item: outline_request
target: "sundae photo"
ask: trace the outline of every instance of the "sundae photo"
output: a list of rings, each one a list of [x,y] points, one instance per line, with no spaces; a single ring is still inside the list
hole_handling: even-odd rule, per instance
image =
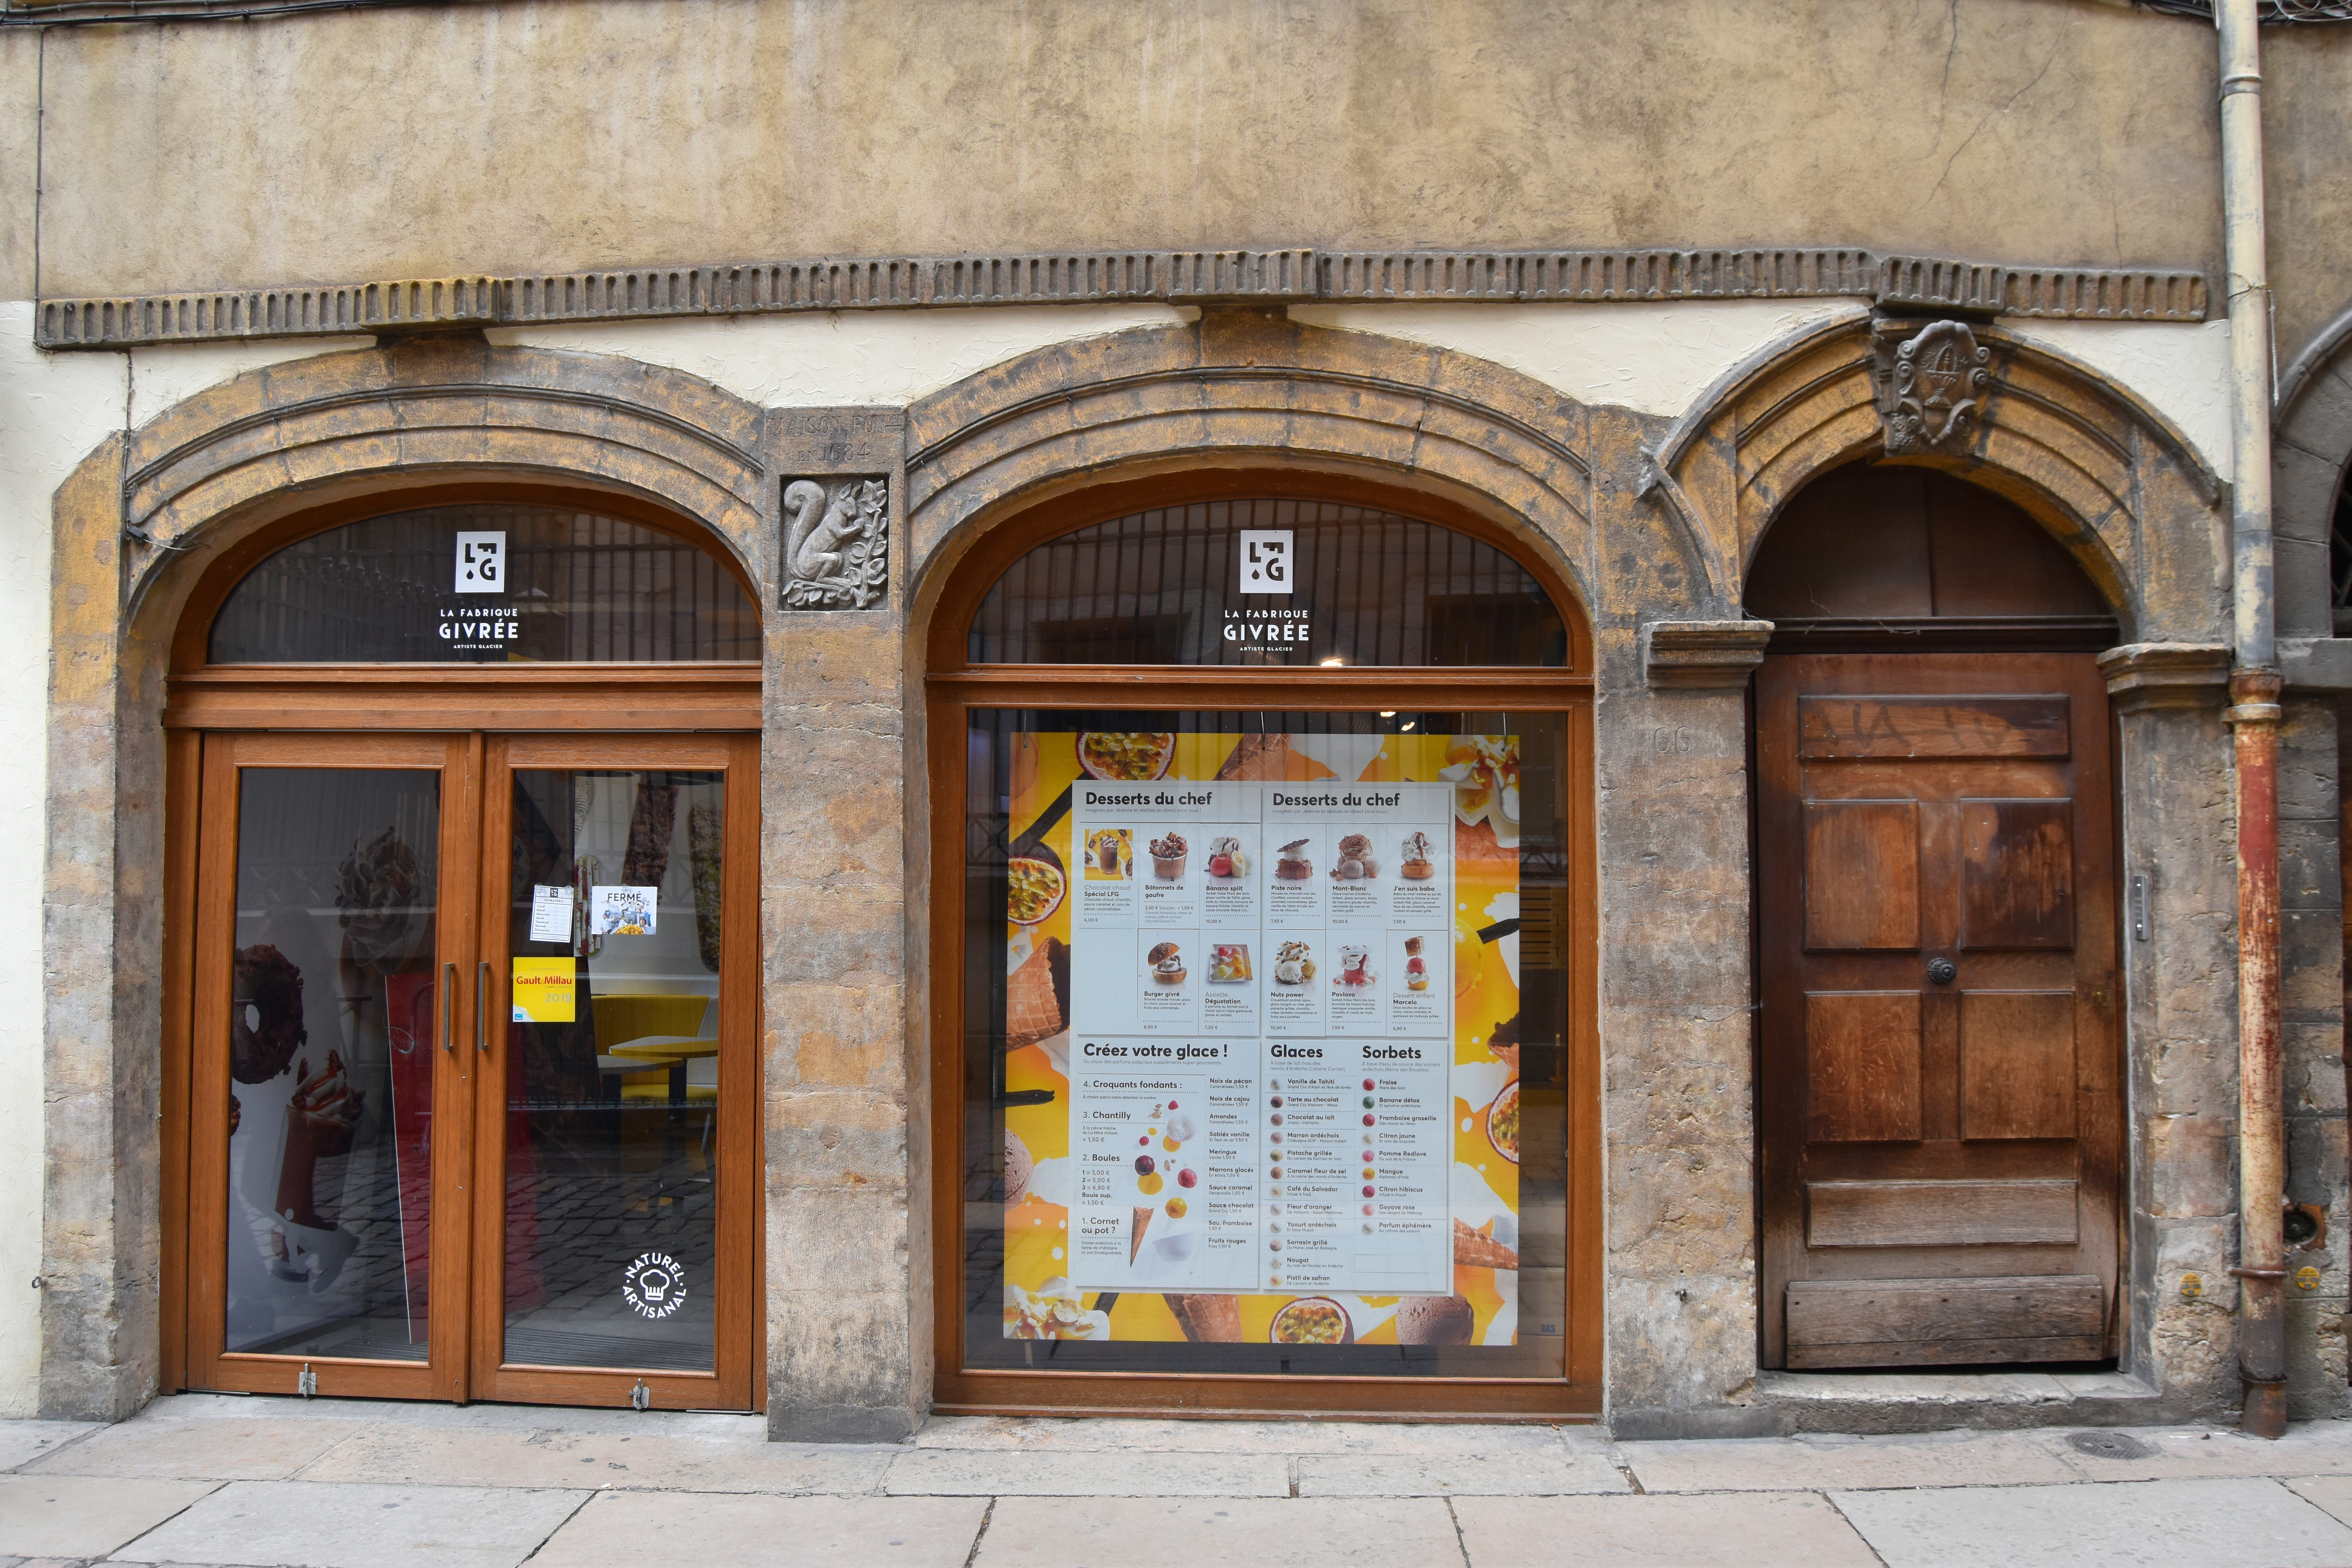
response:
[[[1431,879],[1434,873],[1430,840],[1425,833],[1415,832],[1406,836],[1402,843],[1400,873],[1404,879],[1418,880]]]
[[[1129,828],[1102,828],[1088,832],[1087,838],[1087,871],[1089,876],[1106,879],[1124,879],[1132,876],[1132,837]]]
[[[1406,938],[1404,944],[1406,955],[1405,970],[1407,990],[1418,992],[1426,990],[1429,984],[1426,962],[1423,954],[1423,938],[1417,936]]]
[[[1187,973],[1178,944],[1163,941],[1153,946],[1148,955],[1151,976],[1159,984],[1171,985],[1182,984]]]
[[[1301,838],[1284,845],[1278,848],[1275,874],[1277,879],[1301,881],[1311,878],[1313,868],[1312,862],[1306,851],[1309,839]]]
[[[1347,944],[1340,948],[1341,969],[1334,977],[1334,984],[1359,988],[1370,984],[1376,977],[1370,965],[1370,956],[1367,949],[1360,945]]]
[[[1338,847],[1338,862],[1330,874],[1337,880],[1359,880],[1376,877],[1378,870],[1369,837],[1360,832],[1342,837]]]
[[[1238,838],[1231,836],[1219,836],[1210,842],[1206,871],[1211,878],[1220,879],[1234,879],[1246,877],[1251,868],[1251,863]]]
[[[1152,840],[1150,845],[1155,877],[1160,880],[1174,881],[1181,880],[1184,874],[1189,848],[1188,841],[1181,835],[1171,832],[1165,837]]]
[[[1275,979],[1277,984],[1297,985],[1313,978],[1316,969],[1308,943],[1303,941],[1283,941],[1277,947],[1275,969]]]

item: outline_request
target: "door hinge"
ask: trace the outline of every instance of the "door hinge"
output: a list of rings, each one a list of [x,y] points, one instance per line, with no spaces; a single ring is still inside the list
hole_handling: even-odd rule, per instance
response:
[[[306,1362],[298,1376],[297,1383],[297,1393],[302,1397],[307,1399],[316,1395],[318,1387],[317,1376],[311,1364]]]
[[[635,1409],[640,1411],[647,1410],[651,1404],[651,1396],[649,1388],[643,1379],[638,1379],[629,1394],[629,1404]]]

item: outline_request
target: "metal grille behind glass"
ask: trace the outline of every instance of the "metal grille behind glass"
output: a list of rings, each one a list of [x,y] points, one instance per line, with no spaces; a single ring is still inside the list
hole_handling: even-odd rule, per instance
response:
[[[207,656],[213,663],[504,662],[656,662],[758,659],[758,613],[723,563],[687,541],[631,521],[545,505],[441,506],[391,514],[334,528],[279,550],[239,582],[213,623]],[[495,592],[456,593],[462,534],[490,534],[502,540],[503,576]]]
[[[1196,665],[1562,666],[1567,662],[1567,632],[1540,584],[1508,555],[1480,540],[1421,520],[1351,505],[1267,499],[1210,502],[1140,512],[1090,526],[1035,547],[1010,568],[988,595],[969,632],[969,658],[974,663]],[[1289,595],[1239,593],[1239,531],[1244,529],[1294,531],[1297,588]],[[1265,627],[1302,626],[1301,640],[1267,640]]]

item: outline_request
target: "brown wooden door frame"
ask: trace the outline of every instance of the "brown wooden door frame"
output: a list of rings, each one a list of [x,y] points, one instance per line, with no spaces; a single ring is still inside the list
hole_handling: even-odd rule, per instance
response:
[[[490,982],[478,1006],[490,1022],[487,1041],[476,1046],[485,1089],[475,1097],[472,1139],[474,1265],[471,1271],[471,1397],[490,1400],[581,1405],[622,1405],[641,1379],[656,1408],[751,1409],[762,1282],[758,1272],[761,1154],[759,1142],[758,735],[582,735],[489,736],[484,778],[483,843],[489,847],[479,879],[478,969]],[[504,1363],[504,1242],[507,1232],[507,1067],[511,895],[505,848],[511,843],[514,769],[646,769],[722,771],[726,775],[723,866],[748,872],[722,904],[719,1037],[722,1041],[714,1140],[719,1182],[713,1373],[530,1367]]]
[[[1565,1378],[1345,1377],[965,1370],[961,1310],[933,1307],[934,1409],[957,1414],[1155,1412],[1196,1415],[1293,1412],[1415,1418],[1458,1414],[1531,1420],[1589,1417],[1601,1410],[1603,1342],[1598,909],[1593,789],[1593,679],[1581,673],[1523,669],[1006,667],[936,673],[926,680],[930,852],[953,854],[945,875],[935,858],[929,882],[930,1194],[935,1304],[960,1301],[966,1288],[962,1257],[964,888],[961,875],[968,759],[963,737],[971,710],[1004,709],[1310,712],[1394,710],[1557,711],[1568,717],[1566,821],[1570,825],[1570,1031],[1564,1053],[1569,1096],[1568,1268]]]
[[[480,865],[487,807],[482,768],[494,733],[509,749],[559,743],[577,755],[640,756],[644,748],[690,743],[729,759],[726,863],[752,896],[729,900],[723,923],[726,962],[741,979],[723,1002],[722,1025],[750,1044],[722,1061],[722,1119],[743,1155],[733,1163],[748,1195],[721,1205],[724,1275],[719,1373],[670,1386],[646,1373],[657,1405],[764,1408],[764,1226],[760,1224],[759,900],[760,667],[248,667],[174,674],[165,714],[163,969],[161,974],[161,1385],[295,1394],[304,1357],[222,1356],[220,1237],[225,1236],[226,1106],[198,1104],[208,1052],[226,1050],[227,950],[197,939],[234,912],[237,765],[444,768],[443,865]],[[478,1366],[464,1310],[434,1316],[427,1365],[311,1357],[327,1394],[457,1400],[474,1397],[618,1402],[602,1373],[547,1382]],[[436,1112],[471,1125],[497,1095],[477,1094],[481,1060],[472,1037],[482,945],[475,926],[486,899],[445,893],[435,963],[457,964],[453,1069],[436,1072]],[[431,1246],[436,1296],[467,1301],[478,1289],[472,1223],[436,1223]],[[438,1160],[432,1178],[436,1220],[473,1213],[475,1168]]]
[[[2078,1258],[2106,1285],[2103,1354],[2115,1355],[2127,1306],[2123,1289],[2123,1009],[2121,993],[2116,743],[2104,683],[2087,655],[1772,655],[1758,675],[1754,700],[1757,964],[1760,1007],[1757,1038],[1759,1306],[1759,1361],[1769,1368],[1788,1364],[1786,1284],[1809,1279],[1806,1235],[1806,1102],[1803,1080],[1801,944],[1806,909],[1798,825],[1806,796],[1795,738],[1799,686],[1808,673],[1837,667],[1846,679],[1838,691],[1954,696],[2065,690],[2073,703],[2072,744],[2074,749],[2074,1027],[2090,1044],[2078,1049],[2074,1144],[2078,1194]],[[1987,1245],[1980,1274],[2047,1275],[2032,1247]],[[1857,1279],[1900,1274],[1906,1248],[1888,1247],[1862,1268]],[[1924,939],[1909,959],[1922,968],[1936,952]],[[1923,1072],[1931,1075],[1941,1066],[1923,1046]],[[2027,1175],[2023,1146],[1990,1155],[2015,1154]],[[1922,1113],[1931,1122],[1941,1114],[1930,1098]],[[2083,819],[2084,807],[2105,815],[2097,821]]]
[[[239,775],[249,768],[398,769],[438,772],[442,778],[437,856],[443,868],[471,865],[479,852],[480,743],[478,737],[321,733],[212,735],[203,742],[202,824],[197,836],[190,929],[216,938],[193,947],[185,1030],[191,1051],[182,1080],[191,1089],[226,1083],[231,982],[237,884]],[[330,1392],[362,1396],[457,1399],[465,1384],[464,1312],[431,1312],[425,1363],[340,1358],[225,1353],[226,1247],[229,1215],[226,1096],[194,1094],[186,1107],[188,1172],[180,1247],[184,1261],[181,1379],[185,1386],[292,1394],[304,1366],[329,1367]],[[468,1262],[467,1226],[445,1220],[466,1212],[463,1140],[436,1139],[428,1184],[433,1217],[428,1266],[435,1301],[459,1301]],[[464,1127],[475,1089],[466,999],[436,982],[446,1028],[435,1053],[433,1107],[436,1127]],[[460,881],[443,876],[436,922],[435,973],[458,973],[460,992],[469,983],[475,902]]]

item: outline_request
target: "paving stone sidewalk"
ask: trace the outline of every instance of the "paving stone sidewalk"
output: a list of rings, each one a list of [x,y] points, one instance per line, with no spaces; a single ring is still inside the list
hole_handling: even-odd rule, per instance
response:
[[[904,1564],[910,1568],[1321,1568],[1324,1564],[1504,1568],[1628,1565],[1825,1568],[2228,1563],[2232,1568],[2352,1568],[2352,1421],[2301,1425],[2274,1445],[2206,1427],[1948,1433],[1901,1436],[1614,1443],[1591,1427],[940,1418],[898,1446],[772,1445],[757,1417],[186,1395],[163,1400],[121,1425],[0,1421],[0,1568],[117,1563],[260,1568],[625,1568]]]

